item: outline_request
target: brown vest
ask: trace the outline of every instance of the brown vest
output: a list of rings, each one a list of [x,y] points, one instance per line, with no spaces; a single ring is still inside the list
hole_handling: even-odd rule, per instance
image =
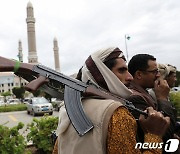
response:
[[[78,135],[76,131],[71,124],[69,126],[65,132],[60,135],[59,134],[58,147],[58,154],[105,154],[106,152],[106,140],[108,128],[108,124],[111,117],[113,113],[118,107],[123,105],[119,102],[116,102],[112,100],[102,99],[85,99],[81,102],[83,102],[83,106],[86,114],[90,119],[94,125],[94,126],[93,130],[92,130],[83,136],[81,137]]]

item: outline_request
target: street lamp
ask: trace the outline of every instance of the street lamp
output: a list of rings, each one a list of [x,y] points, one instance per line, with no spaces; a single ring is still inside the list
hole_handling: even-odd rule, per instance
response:
[[[128,51],[126,39],[129,40],[130,38],[130,36],[126,34],[125,35],[125,42],[126,54],[127,64],[128,62]]]

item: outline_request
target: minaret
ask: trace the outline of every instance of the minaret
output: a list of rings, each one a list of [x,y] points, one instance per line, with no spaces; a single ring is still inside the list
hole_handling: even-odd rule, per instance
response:
[[[36,43],[35,28],[35,20],[33,11],[33,7],[31,3],[32,2],[28,2],[27,7],[27,19],[26,17],[27,26],[28,42],[28,62],[31,63],[37,64],[38,63],[38,59],[36,49]]]
[[[59,72],[60,72],[60,68],[59,59],[59,53],[58,42],[56,38],[54,38],[53,42],[54,46],[53,51],[54,49],[54,54],[55,66],[55,70]]]
[[[20,39],[18,43],[18,48],[19,52],[18,53],[18,57],[20,62],[23,62],[23,58],[22,47],[22,43]]]

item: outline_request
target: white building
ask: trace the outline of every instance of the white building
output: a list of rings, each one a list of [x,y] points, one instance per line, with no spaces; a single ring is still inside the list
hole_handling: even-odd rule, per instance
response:
[[[18,77],[19,76],[14,75],[14,73],[12,72],[2,72],[4,73],[0,73],[0,93],[3,93],[8,91],[12,93],[12,89],[15,87],[25,86],[28,82],[23,79]]]

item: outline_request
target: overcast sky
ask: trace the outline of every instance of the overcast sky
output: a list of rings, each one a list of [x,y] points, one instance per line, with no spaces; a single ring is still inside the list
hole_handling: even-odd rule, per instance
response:
[[[75,73],[83,64],[86,58],[93,52],[99,49],[107,47],[116,46],[120,48],[126,56],[125,39],[125,34],[128,34],[131,38],[127,43],[129,58],[138,53],[146,53],[154,55],[159,63],[169,63],[176,66],[180,71],[180,0],[31,0],[34,10],[34,14],[36,21],[35,25],[36,31],[36,43],[38,59],[40,63],[49,67],[54,68],[54,63],[53,40],[55,36],[58,40],[61,72],[68,75]],[[22,43],[24,58],[24,62],[27,62],[28,51],[27,40],[26,7],[29,0],[0,0],[1,4],[0,9],[0,56],[17,59],[18,49],[18,40],[20,39]]]

